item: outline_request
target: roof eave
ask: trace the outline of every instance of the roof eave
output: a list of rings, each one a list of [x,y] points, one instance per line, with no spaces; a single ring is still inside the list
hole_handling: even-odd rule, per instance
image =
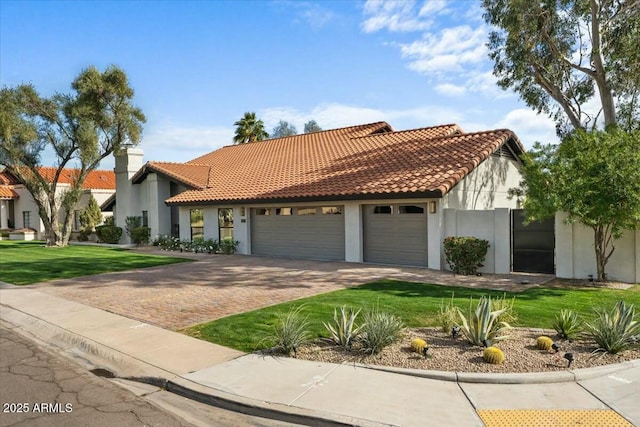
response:
[[[439,198],[443,197],[442,189],[419,192],[403,193],[366,193],[335,195],[315,196],[283,197],[261,197],[241,199],[217,199],[193,201],[172,201],[166,200],[165,204],[171,206],[180,206],[191,205],[189,206],[232,204],[254,204],[277,203],[297,203],[312,202],[360,200],[406,199]]]

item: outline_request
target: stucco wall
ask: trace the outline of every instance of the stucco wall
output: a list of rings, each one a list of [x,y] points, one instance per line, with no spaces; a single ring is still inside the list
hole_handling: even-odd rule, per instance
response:
[[[506,158],[491,156],[482,163],[448,193],[443,199],[443,207],[461,210],[481,210],[497,208],[518,208],[516,198],[508,200],[508,189],[517,187],[522,178],[517,162]]]
[[[556,236],[556,277],[586,279],[590,275],[596,276],[597,272],[595,256],[595,247],[593,230],[577,223],[569,224],[565,222],[567,215],[562,212],[556,214],[555,222]],[[626,230],[621,239],[614,241],[615,250],[606,267],[606,272],[609,279],[631,283],[640,283],[640,230]]]
[[[458,237],[469,236],[487,240],[490,245],[483,266],[478,271],[484,273],[508,274],[510,270],[510,230],[509,209],[503,208],[492,210],[482,210],[468,211],[452,209],[445,209],[443,220],[444,237]],[[444,262],[446,269],[450,270],[449,266]],[[444,260],[444,250],[442,255]]]

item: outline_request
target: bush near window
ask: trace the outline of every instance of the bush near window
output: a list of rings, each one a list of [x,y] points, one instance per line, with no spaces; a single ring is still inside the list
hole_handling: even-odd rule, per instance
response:
[[[444,239],[444,250],[447,262],[455,274],[472,275],[476,274],[478,268],[483,266],[483,263],[490,245],[488,241],[474,237],[448,237]]]
[[[136,227],[131,230],[131,238],[133,242],[138,245],[145,245],[149,243],[150,239],[150,227]]]
[[[105,243],[114,244],[119,243],[123,231],[121,227],[111,226],[107,225],[104,225],[96,227],[96,233],[100,241]]]

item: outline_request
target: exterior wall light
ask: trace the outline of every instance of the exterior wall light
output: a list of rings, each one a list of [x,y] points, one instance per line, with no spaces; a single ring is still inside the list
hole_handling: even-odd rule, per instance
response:
[[[246,216],[245,213],[246,215],[245,207],[240,207],[240,216],[242,217]]]
[[[432,214],[436,213],[436,209],[437,205],[435,201],[429,201],[428,204],[428,212]]]

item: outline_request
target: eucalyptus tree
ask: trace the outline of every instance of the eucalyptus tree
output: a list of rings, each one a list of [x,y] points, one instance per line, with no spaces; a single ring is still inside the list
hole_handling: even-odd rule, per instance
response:
[[[81,196],[83,183],[90,172],[96,169],[104,158],[129,146],[134,146],[139,142],[145,117],[141,110],[132,104],[134,92],[124,71],[116,66],[110,66],[103,72],[92,66],[83,70],[71,84],[72,93],[55,95],[49,98],[40,96],[32,85],[26,84],[0,89],[0,162],[26,187],[33,197],[38,208],[38,213],[43,222],[48,246],[67,246],[72,228],[73,211]],[[52,151],[56,157],[53,178],[42,174],[41,156],[46,149]],[[69,177],[69,186],[62,188],[59,184],[64,168],[74,168],[74,172]]]
[[[322,131],[322,129],[317,123],[315,120],[309,120],[304,126],[304,133],[310,133]]]
[[[280,120],[273,130],[271,134],[271,138],[277,138],[296,135],[298,134],[297,130],[295,126],[286,121]]]
[[[494,62],[493,72],[502,88],[515,90],[530,107],[553,118],[561,136],[572,129],[594,129],[601,116],[607,129],[615,124],[626,130],[638,129],[640,125],[640,27],[640,0],[545,0],[533,1],[511,0],[483,0],[485,21],[494,27],[489,38],[490,57]]]

